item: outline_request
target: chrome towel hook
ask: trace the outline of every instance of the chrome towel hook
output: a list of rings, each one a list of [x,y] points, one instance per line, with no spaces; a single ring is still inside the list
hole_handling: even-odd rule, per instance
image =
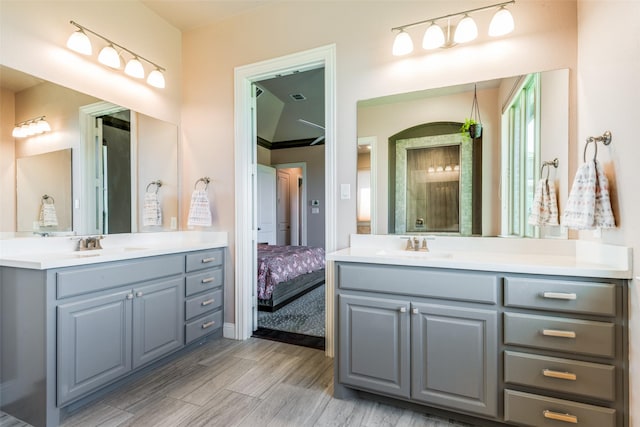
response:
[[[549,170],[550,166],[553,166],[554,168],[558,168],[559,164],[559,162],[558,158],[553,159],[555,160],[548,161],[544,161],[542,164],[540,171],[540,177],[542,177],[545,167],[547,168],[547,174],[545,179],[549,179]]]
[[[208,189],[208,185],[210,182],[210,178],[205,176],[197,180],[194,185],[194,189],[197,189],[198,187],[198,183],[202,182],[203,184],[204,182],[204,186],[203,190],[207,190]]]
[[[162,181],[160,180],[155,180],[157,181],[153,181],[148,184],[145,191],[148,193],[151,186],[155,186],[155,193],[158,193],[159,188],[163,185]]]

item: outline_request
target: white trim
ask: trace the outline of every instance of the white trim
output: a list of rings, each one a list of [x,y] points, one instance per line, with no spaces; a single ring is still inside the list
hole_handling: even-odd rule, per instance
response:
[[[325,251],[330,252],[336,250],[337,234],[336,218],[337,208],[335,131],[336,113],[336,45],[329,45],[306,51],[236,68],[234,80],[235,92],[235,206],[236,216],[235,239],[235,314],[236,338],[243,340],[249,338],[252,333],[252,298],[255,279],[255,254],[256,220],[253,207],[255,202],[252,189],[255,188],[256,149],[252,136],[252,83],[281,74],[324,67],[325,83],[325,200],[326,208],[325,241]],[[333,317],[332,276],[327,273],[326,314],[326,331],[333,331]],[[326,334],[326,354],[333,355],[333,334]]]
[[[233,323],[228,322],[224,322],[223,327],[223,337],[226,338],[232,339],[236,339],[236,334],[235,336],[236,330],[236,325]]]

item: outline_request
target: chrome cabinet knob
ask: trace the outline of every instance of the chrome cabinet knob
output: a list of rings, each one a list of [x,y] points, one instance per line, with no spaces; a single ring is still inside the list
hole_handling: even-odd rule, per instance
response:
[[[400,313],[406,313],[407,310],[406,307],[402,307],[399,309]]]
[[[139,291],[136,293],[136,297],[141,297],[143,296],[143,292]]]
[[[415,308],[412,309],[412,314],[419,314],[419,309]]]

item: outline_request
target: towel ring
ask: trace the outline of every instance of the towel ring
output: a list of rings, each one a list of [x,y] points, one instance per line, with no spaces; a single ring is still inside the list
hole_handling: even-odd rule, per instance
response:
[[[210,178],[208,177],[202,177],[196,181],[194,185],[194,189],[197,189],[198,185],[200,182],[204,183],[204,187],[203,190],[207,190],[208,189],[208,185],[210,182]]]
[[[43,203],[50,199],[50,204],[55,204],[55,201],[53,197],[46,194],[45,193],[42,197]]]
[[[559,162],[558,158],[553,159],[555,160],[549,161],[544,161],[541,167],[540,172],[540,177],[542,177],[545,167],[547,168],[547,174],[545,179],[547,180],[549,177],[549,172],[550,166],[553,166],[554,168],[558,168]]]
[[[151,186],[155,186],[155,192],[157,195],[159,188],[163,185],[160,179],[155,181],[153,181],[148,184],[145,191],[148,193]]]
[[[583,156],[583,160],[586,164],[586,154],[587,148],[590,143],[594,143],[595,147],[594,155],[593,160],[595,161],[597,157],[597,152],[598,148],[597,143],[600,142],[607,146],[611,144],[612,139],[612,135],[610,131],[605,131],[602,136],[591,137],[587,138],[584,149]]]

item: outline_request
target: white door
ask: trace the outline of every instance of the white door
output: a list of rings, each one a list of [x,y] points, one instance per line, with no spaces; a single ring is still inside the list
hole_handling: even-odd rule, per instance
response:
[[[277,245],[291,245],[291,236],[290,229],[291,223],[290,198],[290,177],[288,171],[282,170],[277,170],[277,221],[278,225],[277,236]]]
[[[277,218],[276,213],[276,168],[258,164],[257,167],[257,221],[258,225],[257,232],[257,242],[260,243],[276,244],[276,222]]]

